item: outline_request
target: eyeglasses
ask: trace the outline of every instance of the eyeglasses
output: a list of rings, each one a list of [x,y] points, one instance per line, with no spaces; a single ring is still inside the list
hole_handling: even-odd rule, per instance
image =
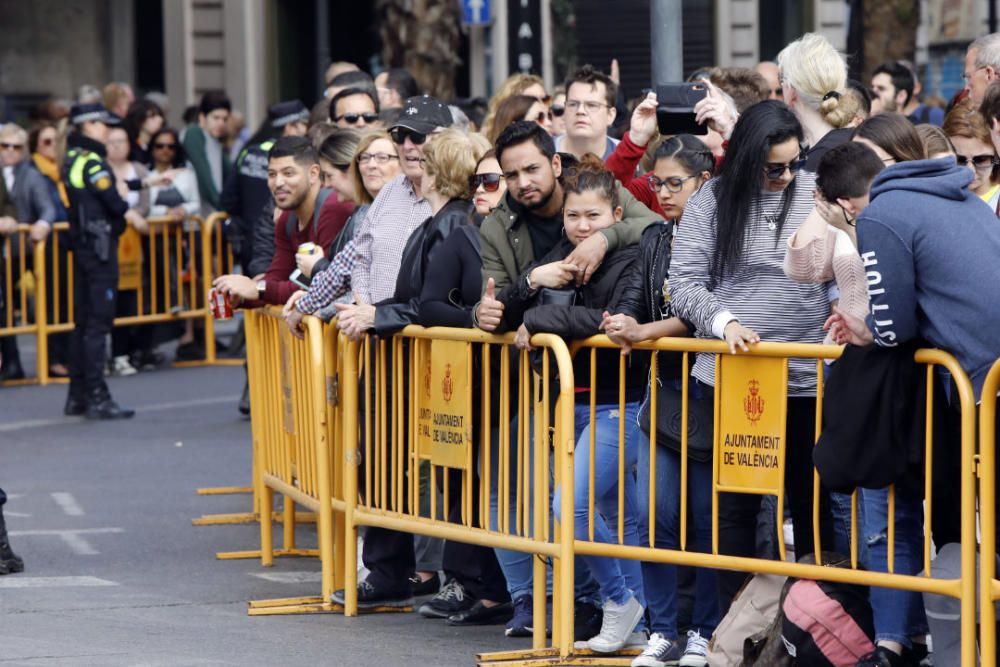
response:
[[[547,120],[552,122],[553,116],[550,111],[542,111],[537,114],[535,118],[527,118],[527,120],[532,120],[539,124],[543,124]]]
[[[960,78],[964,81],[962,82],[968,83],[971,78],[977,71],[985,69],[988,66],[979,66],[974,69],[971,73],[965,73],[964,71]]]
[[[414,145],[422,145],[427,139],[427,134],[422,133],[402,127],[397,127],[390,130],[390,136],[393,142],[399,145],[403,145],[408,137]]]
[[[576,112],[582,108],[585,109],[587,114],[595,113],[603,108],[607,108],[610,106],[602,102],[592,101],[568,100],[565,105],[565,110],[572,112]]]
[[[391,160],[397,160],[399,159],[397,155],[390,154],[382,152],[378,153],[369,153],[365,152],[358,155],[357,161],[361,165],[367,164],[373,160],[380,165],[385,165]]]
[[[784,164],[766,164],[764,168],[766,177],[770,180],[778,180],[783,176],[786,169],[793,175],[802,169],[806,165],[806,160],[804,156],[800,156],[797,160]]]
[[[666,187],[669,193],[676,193],[681,191],[685,182],[698,176],[698,174],[694,174],[686,177],[669,177],[665,179],[660,179],[653,175],[648,176],[646,180],[650,188],[653,192],[658,193],[662,187]]]
[[[0,149],[9,150],[20,151],[24,149],[24,144],[0,143]]]
[[[161,150],[165,149],[168,150],[176,150],[177,144],[175,143],[155,143],[153,146],[154,149]]]
[[[502,174],[492,173],[486,173],[484,174],[478,174],[474,175],[469,178],[470,191],[475,192],[481,185],[486,192],[496,192],[499,188],[502,178]]]
[[[377,113],[369,112],[359,113],[349,112],[334,118],[334,122],[338,122],[342,120],[351,125],[357,124],[362,118],[367,123],[373,123],[377,121],[379,117]]]
[[[961,166],[967,166],[971,163],[975,170],[988,170],[1000,163],[995,154],[982,154],[973,156],[956,155],[957,164]]]
[[[563,116],[566,110],[565,106],[552,106],[550,110],[552,116],[558,118]]]

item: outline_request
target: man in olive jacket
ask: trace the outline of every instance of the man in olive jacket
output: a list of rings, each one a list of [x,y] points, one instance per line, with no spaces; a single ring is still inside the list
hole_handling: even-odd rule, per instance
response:
[[[496,152],[508,189],[506,196],[481,224],[484,295],[475,311],[475,325],[486,331],[502,331],[515,328],[521,323],[504,321],[504,303],[496,298],[499,291],[517,279],[525,269],[547,254],[562,237],[563,189],[560,180],[563,170],[562,156],[556,152],[554,142],[547,132],[533,121],[519,121],[506,128],[497,139]],[[661,221],[660,216],[652,212],[619,184],[619,195],[623,210],[622,220],[581,243],[565,261],[576,266],[577,283],[586,283],[610,250],[637,243],[646,227]]]

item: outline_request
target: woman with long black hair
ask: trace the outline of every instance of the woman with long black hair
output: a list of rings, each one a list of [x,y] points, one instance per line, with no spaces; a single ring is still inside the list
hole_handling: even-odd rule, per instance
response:
[[[671,265],[671,295],[676,314],[693,324],[699,337],[724,339],[733,355],[760,341],[820,343],[824,337],[823,325],[831,310],[825,286],[793,283],[782,271],[786,242],[813,209],[814,173],[804,172],[803,129],[793,113],[782,102],[766,101],[750,107],[737,122],[719,175],[688,200],[676,239]],[[816,378],[815,364],[811,360],[790,359],[788,369],[788,396],[785,456],[785,483],[794,525],[795,555],[813,553],[812,512],[813,477],[811,453],[814,442]],[[754,555],[756,519],[762,496],[725,493],[719,496],[719,553],[750,557]],[[717,575],[720,603],[720,614],[724,614],[746,575],[722,570]],[[715,355],[700,354],[694,364],[693,375],[711,396],[715,379]],[[831,533],[825,499],[821,498],[821,517],[824,530]]]

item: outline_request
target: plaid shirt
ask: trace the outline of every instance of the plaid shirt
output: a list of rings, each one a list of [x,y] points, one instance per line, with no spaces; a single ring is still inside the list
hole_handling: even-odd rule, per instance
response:
[[[296,307],[301,313],[310,314],[327,306],[347,292],[351,285],[351,278],[357,262],[357,254],[355,242],[356,238],[347,242],[344,247],[331,261],[327,269],[313,276],[308,292],[296,303]]]
[[[369,209],[355,238],[357,257],[351,280],[355,297],[358,303],[375,304],[393,296],[404,247],[411,233],[433,214],[430,205],[423,197],[419,197],[406,175],[401,175],[383,187]]]

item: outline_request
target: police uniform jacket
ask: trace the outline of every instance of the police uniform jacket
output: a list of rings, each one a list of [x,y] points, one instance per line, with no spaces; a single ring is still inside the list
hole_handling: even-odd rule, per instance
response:
[[[221,209],[228,213],[248,241],[252,243],[254,224],[266,206],[271,197],[267,184],[268,153],[275,141],[269,140],[243,149],[237,158],[235,170],[229,174],[223,191],[220,198]]]
[[[116,237],[125,231],[126,223],[124,217],[129,207],[115,186],[115,175],[105,160],[106,152],[103,144],[80,134],[71,134],[68,139],[64,178],[71,204],[70,211],[71,235],[78,239],[82,234],[81,223],[85,215],[87,220],[104,220],[111,224],[112,234]],[[130,187],[139,186],[137,182],[129,183]]]

